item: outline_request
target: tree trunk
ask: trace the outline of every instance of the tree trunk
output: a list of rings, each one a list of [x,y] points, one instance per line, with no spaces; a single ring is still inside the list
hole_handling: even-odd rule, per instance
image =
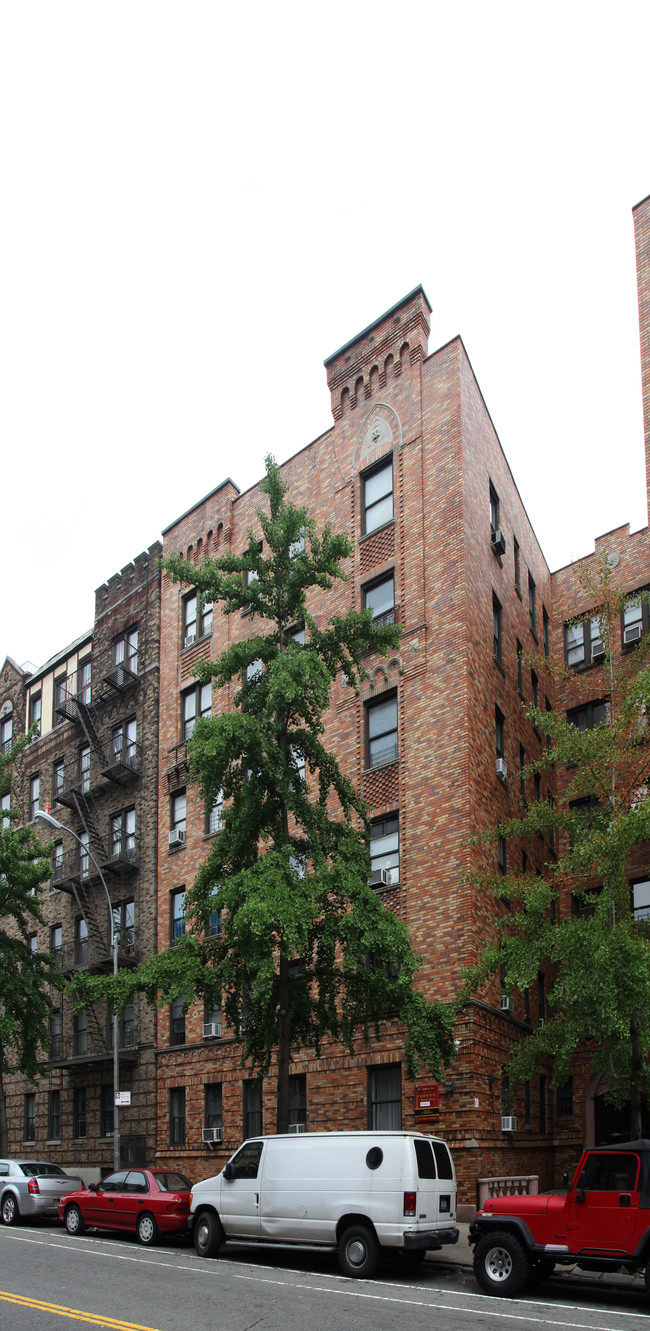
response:
[[[630,1099],[631,1105],[630,1126],[631,1140],[639,1140],[642,1136],[642,1079],[643,1061],[637,1023],[634,1013],[630,1020],[631,1058],[631,1068],[630,1077],[631,1095]]]
[[[2,1068],[0,1065],[0,1156],[8,1156],[8,1132],[6,1106],[6,1094],[3,1076]]]
[[[278,1070],[276,1128],[276,1133],[287,1133],[289,1126],[289,1075],[291,1044],[291,1025],[288,958],[281,952],[279,964],[279,1011],[278,1034]]]

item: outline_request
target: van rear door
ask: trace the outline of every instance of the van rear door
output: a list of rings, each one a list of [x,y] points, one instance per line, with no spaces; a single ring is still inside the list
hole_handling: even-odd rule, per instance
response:
[[[260,1237],[260,1201],[262,1177],[262,1159],[265,1143],[260,1140],[247,1140],[229,1163],[232,1171],[231,1177],[226,1178],[221,1174],[219,1213],[222,1225],[227,1237]]]
[[[455,1215],[455,1186],[453,1168],[450,1154],[445,1143],[437,1139],[415,1137],[414,1142],[417,1167],[418,1191],[416,1214],[417,1221],[426,1225],[450,1223]]]

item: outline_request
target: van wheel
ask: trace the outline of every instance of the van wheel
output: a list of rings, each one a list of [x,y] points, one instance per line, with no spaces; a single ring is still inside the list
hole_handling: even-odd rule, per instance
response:
[[[338,1257],[341,1268],[347,1276],[361,1278],[369,1278],[375,1273],[379,1265],[380,1255],[379,1246],[373,1232],[369,1227],[362,1225],[353,1225],[344,1231],[338,1243]]]
[[[518,1239],[510,1233],[498,1231],[495,1233],[483,1236],[476,1245],[473,1262],[474,1273],[479,1284],[489,1294],[509,1297],[518,1294],[523,1288],[530,1274],[531,1266],[527,1253]]]
[[[194,1233],[194,1244],[196,1252],[200,1257],[209,1258],[216,1256],[220,1248],[225,1241],[225,1235],[219,1219],[212,1211],[202,1211],[195,1224]]]

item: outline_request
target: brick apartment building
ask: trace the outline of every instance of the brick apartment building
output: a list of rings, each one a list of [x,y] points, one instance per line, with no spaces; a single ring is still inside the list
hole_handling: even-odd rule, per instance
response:
[[[325,361],[334,425],[282,466],[291,501],[306,505],[315,521],[350,534],[349,582],[309,606],[315,618],[367,606],[402,625],[401,649],[386,661],[370,656],[360,697],[336,682],[327,723],[327,740],[373,812],[373,875],[387,907],[404,918],[423,963],[420,980],[430,998],[452,999],[463,968],[476,962],[497,906],[466,882],[487,855],[504,867],[508,848],[470,849],[468,840],[476,830],[517,815],[522,795],[520,768],[540,754],[543,740],[523,714],[522,702],[568,710],[573,699],[550,690],[522,658],[564,651],[564,621],[585,610],[579,574],[603,549],[616,555],[621,583],[629,592],[650,583],[650,545],[647,528],[631,537],[626,527],[598,539],[595,554],[552,575],[531,526],[460,338],[428,354],[429,303],[419,287]],[[292,1067],[292,1116],[296,1130],[424,1125],[441,1131],[454,1149],[462,1202],[473,1204],[478,1176],[508,1173],[540,1174],[540,1186],[552,1186],[585,1139],[598,1136],[602,1087],[580,1072],[557,1092],[546,1075],[523,1088],[515,1109],[517,1132],[503,1132],[501,1067],[514,1042],[545,1017],[549,977],[540,974],[536,989],[503,1005],[498,978],[482,1001],[474,1000],[459,1022],[457,1056],[445,1087],[407,1083],[402,1064],[402,1035],[396,1022],[384,1021],[380,1041],[353,1053],[325,1045],[320,1060],[301,1053]],[[229,696],[197,684],[190,667],[254,632],[247,616],[225,618],[162,577],[158,923],[158,946],[165,949],[183,929],[183,898],[219,825],[219,810],[206,810],[188,776],[184,748],[196,718],[228,708]],[[193,1176],[214,1171],[246,1134],[275,1130],[274,1075],[260,1088],[248,1078],[219,1012],[184,1009],[180,1001],[159,1024],[158,1075],[159,1154]],[[163,532],[164,549],[195,561],[224,549],[243,554],[261,497],[256,486],[243,494],[227,479]],[[636,208],[646,436],[650,440],[650,200]],[[644,900],[650,865],[639,852],[632,867],[637,902]],[[538,837],[526,850],[528,870],[540,869],[552,850]],[[537,779],[527,798],[548,799],[555,775]],[[595,701],[602,687],[598,658],[588,655],[583,669],[592,671]],[[380,753],[371,738],[381,731]]]
[[[575,704],[569,692],[552,691],[522,659],[565,650],[565,620],[585,611],[583,678],[593,678],[593,702],[603,691],[579,574],[603,550],[614,556],[621,586],[630,592],[650,584],[649,529],[630,535],[627,526],[597,539],[595,554],[551,575],[528,518],[460,337],[429,355],[429,303],[419,287],[325,361],[334,424],[281,468],[292,501],[353,539],[348,582],[309,604],[315,618],[366,606],[402,624],[401,648],[386,660],[369,656],[359,697],[337,681],[327,719],[327,739],[373,812],[372,877],[387,908],[400,913],[424,962],[419,979],[430,998],[452,999],[463,968],[476,962],[496,910],[504,909],[467,883],[469,871],[488,861],[505,869],[507,846],[479,850],[467,844],[473,832],[519,813],[522,767],[540,754],[543,740],[523,714],[522,701],[564,711]],[[133,901],[135,955],[170,946],[184,929],[184,895],[220,826],[220,809],[205,809],[187,771],[186,745],[196,719],[228,708],[229,694],[198,685],[191,666],[252,633],[248,616],[225,618],[187,587],[160,581],[160,743],[155,756],[158,582],[144,555],[135,564],[133,602],[123,603],[125,572],[99,591],[95,631],[27,680],[7,662],[0,705],[12,700],[19,727],[41,708],[41,737],[26,753],[18,796],[28,817],[30,799],[57,796],[55,764],[76,773],[59,806],[76,830],[101,839],[109,869],[112,819],[121,816],[120,847],[128,844],[127,812],[134,809],[139,869],[109,878],[115,904]],[[462,1203],[473,1204],[479,1175],[540,1174],[540,1188],[553,1186],[582,1143],[603,1131],[602,1090],[578,1064],[571,1084],[555,1092],[548,1074],[524,1087],[515,1108],[517,1132],[503,1132],[501,1068],[514,1042],[544,1018],[550,977],[539,976],[536,989],[503,1006],[499,978],[459,1020],[457,1054],[445,1087],[408,1083],[403,1069],[403,1033],[393,1019],[382,1022],[381,1039],[349,1053],[326,1042],[318,1060],[305,1051],[293,1064],[291,1124],[300,1129],[420,1126],[443,1133],[455,1153]],[[122,1116],[127,1150],[176,1165],[195,1180],[215,1171],[246,1134],[275,1131],[274,1074],[260,1087],[248,1077],[220,1012],[178,1004],[156,1016],[141,1006],[133,1016],[132,1120]],[[35,1141],[55,1160],[110,1163],[108,1088],[111,1079],[103,1013],[87,1031],[102,1046],[96,1061],[75,1059],[71,1010],[52,1029],[61,1044],[48,1081],[35,1090],[15,1082],[11,1103],[12,1142],[22,1144],[29,1095],[35,1095]],[[242,494],[228,478],[163,532],[164,553],[179,552],[194,562],[227,549],[242,554],[261,499],[257,486]],[[102,889],[79,874],[61,882],[70,889],[48,899],[48,920],[62,931],[49,939],[72,967],[86,893],[102,929]],[[647,471],[650,475],[650,197],[635,208]],[[113,735],[132,718],[146,750],[138,778],[117,789],[104,765],[93,766],[96,736],[105,760]],[[124,695],[110,681],[116,646],[138,622],[138,667]],[[639,852],[630,867],[632,905],[643,911],[650,872],[648,856]],[[48,1103],[58,1090],[61,1108],[60,1146],[47,1139]],[[59,722],[57,681],[76,672],[70,708]],[[83,667],[91,648],[94,726],[87,723]],[[87,1138],[75,1137],[75,1092],[86,1094]],[[527,849],[529,869],[541,868],[551,849],[538,838]],[[82,751],[91,748],[90,790],[81,790]],[[554,792],[545,775],[527,797],[546,799]]]
[[[68,979],[77,971],[103,972],[112,966],[108,904],[95,864],[101,868],[110,898],[120,966],[133,966],[155,948],[160,597],[159,543],[154,545],[97,590],[94,628],[30,674],[7,658],[0,676],[0,715],[3,751],[35,721],[39,733],[20,757],[13,777],[11,800],[29,821],[40,807],[77,834],[79,842],[65,833],[38,829],[44,841],[55,840],[51,883],[42,892],[46,924],[31,935],[33,948],[56,954]],[[53,991],[48,1070],[34,1086],[20,1076],[6,1077],[9,1153],[36,1152],[39,1157],[80,1168],[88,1181],[113,1165],[113,1026],[104,1002],[76,1016],[71,998]],[[122,1161],[142,1163],[155,1152],[155,1012],[139,999],[123,1015],[118,1029],[120,1089],[132,1092],[132,1106],[121,1110],[120,1125]]]

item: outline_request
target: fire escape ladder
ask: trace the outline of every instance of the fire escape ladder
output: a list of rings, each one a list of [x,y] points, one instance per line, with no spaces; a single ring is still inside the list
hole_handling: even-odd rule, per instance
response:
[[[92,1029],[99,1044],[104,1051],[109,1052],[109,1044],[106,1030],[98,1019],[94,1004],[87,1009],[88,1017],[88,1024]]]
[[[84,794],[79,790],[73,790],[72,795],[77,813],[89,839],[89,848],[96,861],[105,858],[106,850],[97,828],[96,821],[96,805],[89,792]]]
[[[100,769],[106,766],[105,756],[99,734],[98,727],[101,723],[97,712],[93,705],[82,700],[81,695],[76,698],[78,718],[90,747],[99,760]]]

